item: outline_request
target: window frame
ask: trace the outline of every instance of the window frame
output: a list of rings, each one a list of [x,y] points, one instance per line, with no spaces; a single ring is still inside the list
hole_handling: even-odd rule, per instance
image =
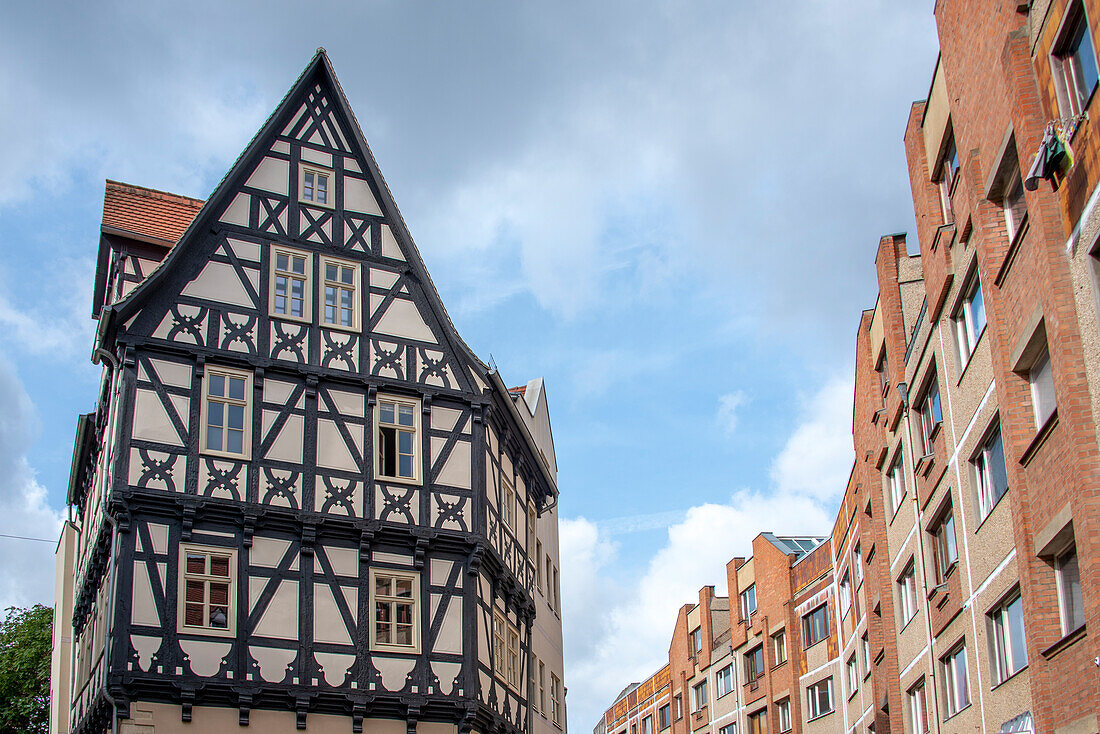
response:
[[[1007,242],[1012,243],[1022,230],[1028,216],[1026,197],[1021,173],[1018,163],[1010,167],[1003,180],[1003,193],[1000,201],[1006,225]]]
[[[334,209],[335,205],[333,201],[335,197],[335,173],[332,169],[319,165],[303,161],[299,163],[298,192],[298,202],[315,208]],[[323,203],[316,199],[315,194],[313,198],[306,198],[305,191],[305,179],[308,172],[314,175],[313,191],[316,193],[318,176],[326,179],[325,191],[326,199]]]
[[[787,662],[787,650],[785,629],[782,629],[771,635],[773,647],[773,654],[775,662],[773,667]]]
[[[1053,557],[1059,608],[1060,629],[1063,637],[1067,636],[1084,626],[1085,622],[1079,564],[1075,539],[1062,547]],[[1067,605],[1066,559],[1074,558],[1076,582],[1076,596],[1073,592],[1073,585],[1069,589],[1069,602],[1075,606],[1071,607]],[[1068,616],[1076,612],[1080,620]]]
[[[790,695],[776,702],[777,719],[778,729],[780,733],[792,730],[792,724],[790,712]]]
[[[1070,118],[1083,114],[1086,110],[1100,80],[1094,80],[1090,88],[1085,88],[1085,80],[1076,78],[1080,70],[1074,68],[1073,59],[1080,50],[1080,40],[1087,39],[1091,53],[1092,69],[1095,74],[1100,70],[1090,24],[1083,2],[1074,0],[1068,4],[1055,40],[1051,47],[1050,60],[1060,115]],[[1074,53],[1070,52],[1070,46],[1076,46]]]
[[[543,553],[543,546],[541,540],[536,539],[535,565],[536,569],[536,588],[539,593],[543,593],[544,589],[544,585],[543,578],[544,578],[543,569],[541,561]]]
[[[746,679],[746,683],[751,684],[756,682],[765,675],[766,662],[764,655],[763,645],[761,644],[746,652],[743,657],[745,662]]]
[[[945,720],[956,715],[970,706],[972,702],[968,673],[969,663],[967,659],[965,637],[939,660],[942,677],[942,691],[944,699]],[[965,696],[965,702],[961,702],[960,695]],[[959,665],[961,659],[961,676]]]
[[[947,501],[943,509],[939,511],[929,530],[932,536],[933,554],[933,568],[937,585],[945,583],[951,571],[958,565],[958,545],[953,516],[954,510],[952,503]]]
[[[742,620],[750,622],[757,609],[757,605],[755,583],[752,583],[739,593],[739,598],[741,610]]]
[[[321,255],[320,260],[317,294],[318,304],[318,324],[320,328],[356,333],[361,332],[362,308],[362,272],[361,263],[351,260],[325,255]],[[352,324],[348,325],[327,321],[326,306],[327,289],[330,283],[337,289],[350,290],[352,294],[351,315]],[[327,270],[330,265],[340,268],[352,268],[352,283],[347,283],[339,278],[331,282],[327,276]],[[341,309],[337,304],[337,316]]]
[[[921,677],[919,681],[915,683],[906,690],[908,714],[915,734],[926,734],[929,730],[928,724],[927,693],[925,678]],[[921,723],[919,726],[917,716],[920,715]]]
[[[237,623],[237,549],[227,547],[187,542],[178,544],[177,567],[177,634],[225,637],[236,637]],[[188,580],[197,581],[204,583],[204,619],[209,622],[210,595],[209,584],[228,582],[227,624],[225,628],[212,627],[207,624],[199,626],[186,624],[186,589]],[[228,577],[221,577],[205,571],[201,574],[188,572],[186,560],[188,554],[201,555],[205,556],[204,569],[210,568],[212,556],[228,557]]]
[[[846,680],[848,684],[848,697],[849,699],[858,692],[860,676],[859,678],[858,659],[856,654],[853,650],[853,652],[846,662]]]
[[[883,397],[888,393],[890,385],[889,365],[888,354],[884,343],[876,363],[875,371],[879,378],[881,393]]]
[[[970,461],[975,490],[977,494],[978,513],[980,522],[984,522],[1011,488],[1007,470],[1007,460],[1004,454],[1003,432],[1002,434],[999,418],[994,420],[986,431]],[[1000,464],[1005,483],[1003,490],[998,493],[998,489],[995,485],[996,477],[996,468],[991,460],[996,458],[997,454],[993,447],[994,442],[1000,444]]]
[[[861,542],[857,540],[854,545],[852,551],[852,559],[853,575],[856,589],[861,588],[864,577],[863,561],[861,551]]]
[[[942,222],[943,227],[955,223],[955,217],[952,197],[961,173],[961,163],[952,125],[949,123],[946,133],[942,151],[937,162],[937,176],[935,180],[940,198]]]
[[[1036,430],[1041,430],[1056,412],[1058,406],[1053,373],[1053,366],[1048,345],[1044,344],[1029,368],[1027,374],[1031,397]]]
[[[709,700],[707,686],[708,682],[706,678],[691,686],[691,693],[690,702],[692,707],[691,712],[696,714],[709,706]]]
[[[539,688],[539,693],[538,697],[540,714],[543,718],[547,718],[546,703],[546,686],[545,665],[544,661],[540,660],[538,662]]]
[[[993,681],[993,687],[999,686],[1029,666],[1025,625],[1020,588],[1016,586],[986,613],[987,634],[990,650],[990,665]],[[1019,620],[1018,641],[1013,632],[1014,618]],[[1014,617],[1010,611],[1015,606],[1019,615]],[[1023,642],[1022,649],[1017,649],[1017,641]]]
[[[767,734],[768,730],[768,719],[767,706],[751,713],[747,714],[747,721],[749,730],[748,734],[756,734],[759,732]]]
[[[852,606],[850,569],[845,571],[838,587],[838,601],[840,609],[840,616],[842,620],[846,618],[850,611]]]
[[[312,314],[313,300],[312,296],[313,270],[313,253],[273,243],[270,247],[269,277],[268,282],[268,313],[271,318],[308,324],[312,323]],[[294,316],[289,310],[285,314],[276,312],[276,282],[281,273],[290,280],[297,279],[302,281],[303,316]],[[279,255],[284,255],[290,258],[304,258],[304,273],[300,275],[291,270],[279,270],[277,264]],[[290,290],[288,286],[287,297],[289,306]]]
[[[671,702],[658,707],[657,715],[658,729],[659,731],[663,731],[667,729],[671,726],[672,718]]]
[[[930,375],[916,402],[916,407],[919,418],[918,423],[919,438],[923,456],[932,456],[934,452],[934,442],[938,431],[942,429],[943,422],[941,396],[938,384],[938,377],[935,362],[931,363],[929,370]]]
[[[715,677],[716,700],[720,699],[732,692],[734,686],[733,681],[733,664],[732,662],[716,672]],[[725,690],[723,692],[723,679],[726,680]]]
[[[894,453],[893,460],[890,464],[887,472],[888,496],[890,503],[891,520],[901,508],[908,493],[908,488],[905,476],[905,469],[904,452],[900,444]],[[897,487],[901,488],[899,492]]]
[[[421,613],[420,574],[415,571],[378,567],[372,567],[369,571],[369,607],[370,611],[369,642],[371,650],[412,654],[419,654],[421,650]],[[412,645],[407,645],[379,641],[377,631],[378,619],[377,615],[379,598],[377,587],[379,576],[410,580],[412,584],[411,615],[412,621]],[[383,601],[402,600],[398,596],[383,596]]]
[[[420,399],[388,393],[376,395],[373,411],[374,445],[372,451],[374,455],[374,478],[386,481],[417,485],[421,484],[422,403]],[[413,410],[412,442],[413,446],[412,464],[414,473],[412,477],[391,476],[382,472],[382,442],[380,432],[383,426],[381,418],[381,409],[384,402],[394,402],[395,421],[399,413],[397,405],[411,406]],[[395,437],[395,447],[399,451],[394,465],[398,472],[400,465],[399,437]],[[386,423],[396,430],[408,432],[410,427],[394,423]]]
[[[916,566],[915,559],[910,559],[908,563],[895,582],[899,590],[899,610],[902,616],[902,624],[900,628],[904,629],[916,617],[920,610],[919,598],[916,585]]]
[[[562,724],[562,702],[561,679],[553,672],[551,672],[551,717],[552,723],[560,728]]]
[[[811,610],[802,616],[802,620],[804,645],[803,649],[807,649],[830,637],[830,628],[828,610],[828,603],[825,602]],[[814,620],[819,614],[822,621],[822,634],[818,637],[811,633],[815,632]]]
[[[834,712],[835,708],[834,689],[831,675],[806,686],[808,721],[818,719]],[[821,702],[820,698],[822,685],[824,688],[824,692],[827,699],[827,709],[820,708]]]
[[[214,364],[207,364],[203,367],[200,414],[200,454],[238,460],[250,460],[251,456],[253,413],[253,372]],[[214,449],[209,447],[209,406],[212,399],[223,405],[243,406],[243,422],[242,453],[236,453],[223,449]],[[227,396],[210,396],[210,379],[214,374],[225,378],[227,388],[229,378],[243,378],[245,383],[243,400]],[[224,436],[228,419],[228,411],[223,409],[223,424],[221,428]]]
[[[988,317],[984,301],[984,292],[979,274],[976,269],[966,280],[961,295],[952,315],[955,328],[955,339],[960,359],[960,370],[965,370],[977,348],[978,344],[988,325]],[[980,304],[980,311],[974,308],[975,303]],[[980,327],[977,322],[979,312],[981,316]]]
[[[499,502],[500,502],[500,512],[502,524],[514,534],[517,534],[516,525],[516,517],[518,506],[518,496],[512,482],[502,474],[501,479]]]
[[[861,638],[861,649],[864,665],[864,681],[870,675],[872,666],[871,651],[869,636],[869,632],[864,632]]]

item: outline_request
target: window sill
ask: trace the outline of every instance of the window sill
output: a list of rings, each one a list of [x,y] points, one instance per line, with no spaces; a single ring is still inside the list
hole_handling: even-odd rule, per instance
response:
[[[994,513],[1008,494],[1012,487],[1007,487],[1005,491],[989,509],[989,510],[984,516],[980,517],[979,523],[977,525],[974,530],[975,535],[982,529],[987,521]],[[980,497],[979,499],[979,515],[980,513]]]
[[[1027,670],[1029,666],[1026,664],[1018,670],[1008,676],[1002,680],[991,686],[991,690],[995,690],[1001,686],[1009,682],[1023,672]]]
[[[982,331],[978,335],[973,345],[970,345],[969,353],[964,356],[961,345],[959,345],[956,336],[956,345],[959,350],[959,354],[961,367],[958,379],[956,383],[956,387],[960,387],[967,374],[969,366],[974,362],[974,357],[986,331],[987,327],[983,327]]]
[[[394,483],[419,486],[423,483],[419,478],[412,478],[394,477],[382,475],[374,475],[373,480],[377,482]]]
[[[300,198],[298,202],[300,206],[313,208],[328,211],[335,211],[335,205],[328,203],[322,203]]]
[[[807,721],[815,721],[826,717],[831,714],[835,713],[835,709],[829,711],[821,713],[815,716],[808,718]]]
[[[1082,624],[1081,626],[1063,636],[1062,638],[1047,648],[1041,651],[1042,656],[1048,660],[1052,659],[1063,651],[1075,645],[1079,640],[1084,639],[1087,635],[1086,625]]]
[[[914,474],[918,475],[923,478],[929,473],[934,463],[934,453],[930,452],[920,457],[917,461],[914,467]]]
[[[346,326],[338,324],[328,323],[319,323],[320,328],[334,331],[338,331],[346,333],[360,334],[361,330],[359,326]]]
[[[772,666],[771,670],[774,671],[786,665],[789,659],[785,659],[776,663]]]
[[[200,456],[206,456],[219,459],[242,461],[250,461],[250,453],[234,453],[209,449],[204,449],[199,452]],[[251,436],[248,440],[251,441]]]
[[[1058,410],[1056,406],[1051,414],[1044,423],[1038,430],[1035,436],[1026,448],[1019,461],[1019,464],[1026,467],[1032,460],[1049,437],[1053,432],[1059,422]]]
[[[301,324],[310,325],[312,324],[312,320],[311,316],[297,317],[288,314],[268,313],[269,318],[275,321],[283,321]]]
[[[944,720],[946,722],[957,716],[962,713],[969,709],[972,705],[972,703],[969,703],[964,706],[956,711],[948,715]]]

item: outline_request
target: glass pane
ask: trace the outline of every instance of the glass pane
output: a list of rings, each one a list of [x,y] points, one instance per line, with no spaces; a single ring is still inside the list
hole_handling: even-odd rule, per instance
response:
[[[304,299],[300,298],[296,298],[291,300],[291,315],[298,317],[302,317],[304,314]]]
[[[395,411],[394,410],[395,407],[393,403],[385,402],[380,402],[380,420],[384,423],[391,424],[395,423],[394,416]]]
[[[340,316],[340,324],[347,327],[352,327],[352,310],[346,307],[341,309]]]
[[[285,296],[280,295],[276,295],[274,301],[274,307],[275,313],[280,314],[284,314],[287,312],[286,307],[286,300]]]
[[[411,456],[401,455],[399,459],[399,469],[400,471],[399,476],[405,478],[411,478],[414,476],[413,465],[413,461]]]
[[[395,587],[395,594],[397,597],[408,598],[412,598],[413,594],[413,581],[409,578],[398,577],[394,579]]]
[[[353,305],[353,291],[346,289],[340,289],[340,304],[342,308],[351,309]]]
[[[244,410],[243,406],[237,405],[228,405],[226,407],[228,414],[228,428],[239,430],[243,429],[244,421]]]
[[[201,574],[205,573],[205,564],[206,558],[204,555],[196,554],[188,554],[186,561],[186,573]]]
[[[208,417],[207,424],[212,427],[219,427],[224,425],[223,410],[224,412],[224,404],[216,401],[210,401],[208,404],[208,409],[207,413]]]
[[[206,448],[213,450],[222,450],[222,429],[211,425],[207,430],[207,437]]]
[[[392,595],[392,589],[391,585],[392,581],[392,577],[378,575],[375,580],[375,594],[381,596],[388,596]]]
[[[287,291],[287,285],[288,279],[284,276],[277,276],[275,279],[275,294],[278,296],[285,296]]]
[[[233,399],[242,400],[244,399],[245,386],[245,381],[243,378],[235,377],[229,377],[229,397]]]
[[[398,406],[398,421],[402,426],[414,426],[414,410],[412,405],[403,404]]]
[[[306,172],[304,175],[303,198],[312,201],[313,199],[314,173]]]
[[[203,613],[203,606],[200,604],[185,604],[185,625],[195,627],[199,627],[204,626]]]
[[[228,429],[226,432],[226,451],[232,453],[243,454],[243,431],[239,430]]]
[[[227,606],[212,606],[210,609],[210,616],[209,627],[217,629],[226,629],[228,620]]]
[[[326,280],[333,281],[337,281],[337,273],[338,267],[334,264],[326,263]]]
[[[301,299],[304,294],[304,281],[297,279],[291,279],[291,295],[296,299]]]
[[[1017,598],[1007,607],[1005,615],[1008,621],[1012,655],[1012,662],[1011,671],[1015,672],[1027,664],[1026,642],[1024,632],[1024,623],[1021,598]]]
[[[213,396],[224,397],[225,393],[224,380],[225,379],[222,375],[216,374],[211,374],[209,377],[208,393]]]
[[[229,576],[229,557],[221,556],[213,556],[211,559],[211,575],[227,577]]]
[[[210,583],[210,603],[213,605],[219,605],[224,606],[228,604],[229,590],[228,584]]]
[[[341,282],[348,284],[354,284],[354,269],[349,267],[341,267]]]
[[[383,622],[376,622],[376,641],[385,644],[392,644],[392,640],[390,632],[390,625]]]
[[[276,269],[284,271],[288,270],[289,258],[288,254],[278,253],[276,255]]]
[[[399,441],[399,452],[404,455],[413,455],[413,433],[406,431],[398,431]]]
[[[186,591],[185,600],[188,602],[202,603],[204,600],[204,583],[200,581],[187,581],[186,586]]]
[[[403,625],[397,625],[396,632],[396,637],[395,644],[412,646],[413,642],[413,638],[412,636],[413,630],[411,626]]]
[[[391,604],[387,602],[376,602],[376,620],[380,622],[384,622],[388,623],[393,621],[391,613]]]
[[[293,259],[293,272],[299,274],[304,274],[305,270],[305,258],[303,257],[295,256]]]

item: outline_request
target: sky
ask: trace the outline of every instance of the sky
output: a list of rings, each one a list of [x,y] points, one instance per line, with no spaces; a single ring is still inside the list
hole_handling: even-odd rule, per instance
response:
[[[0,267],[0,533],[52,541],[0,539],[0,607],[53,601],[53,543],[62,519],[77,415],[94,409],[100,372],[89,362],[94,326],[89,314],[105,177],[205,199],[320,45],[324,46],[456,326],[467,342],[511,384],[546,378],[559,469],[562,583],[569,727],[587,733],[623,686],[652,672],[665,660],[676,610],[708,583],[724,593],[724,565],[733,555],[746,555],[757,533],[828,533],[851,466],[851,400],[854,342],[861,310],[875,306],[874,254],[880,235],[915,229],[902,138],[910,104],[927,93],[937,54],[934,18],[927,0],[621,1],[536,3],[369,1],[337,3],[7,3],[0,14]]]

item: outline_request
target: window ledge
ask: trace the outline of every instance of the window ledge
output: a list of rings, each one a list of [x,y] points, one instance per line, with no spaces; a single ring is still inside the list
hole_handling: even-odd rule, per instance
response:
[[[1079,641],[1087,636],[1087,629],[1085,624],[1068,633],[1052,645],[1040,652],[1046,660],[1052,659],[1063,651],[1071,647]]]
[[[1024,664],[1021,668],[995,684],[991,686],[991,690],[995,690],[1004,685],[1028,669],[1028,664]]]
[[[1043,425],[1039,428],[1035,436],[1026,448],[1019,461],[1022,466],[1027,466],[1045,443],[1054,430],[1058,423],[1058,410],[1056,406],[1054,410]]]
[[[934,463],[934,453],[928,453],[918,459],[914,467],[914,473],[922,477],[926,477],[931,470]]]
[[[972,702],[967,704],[958,710],[944,718],[944,722],[948,721],[962,713],[968,710],[972,706]]]
[[[807,721],[815,721],[823,718],[834,713],[835,713],[835,709],[829,711],[821,713],[814,717],[810,717]]]

